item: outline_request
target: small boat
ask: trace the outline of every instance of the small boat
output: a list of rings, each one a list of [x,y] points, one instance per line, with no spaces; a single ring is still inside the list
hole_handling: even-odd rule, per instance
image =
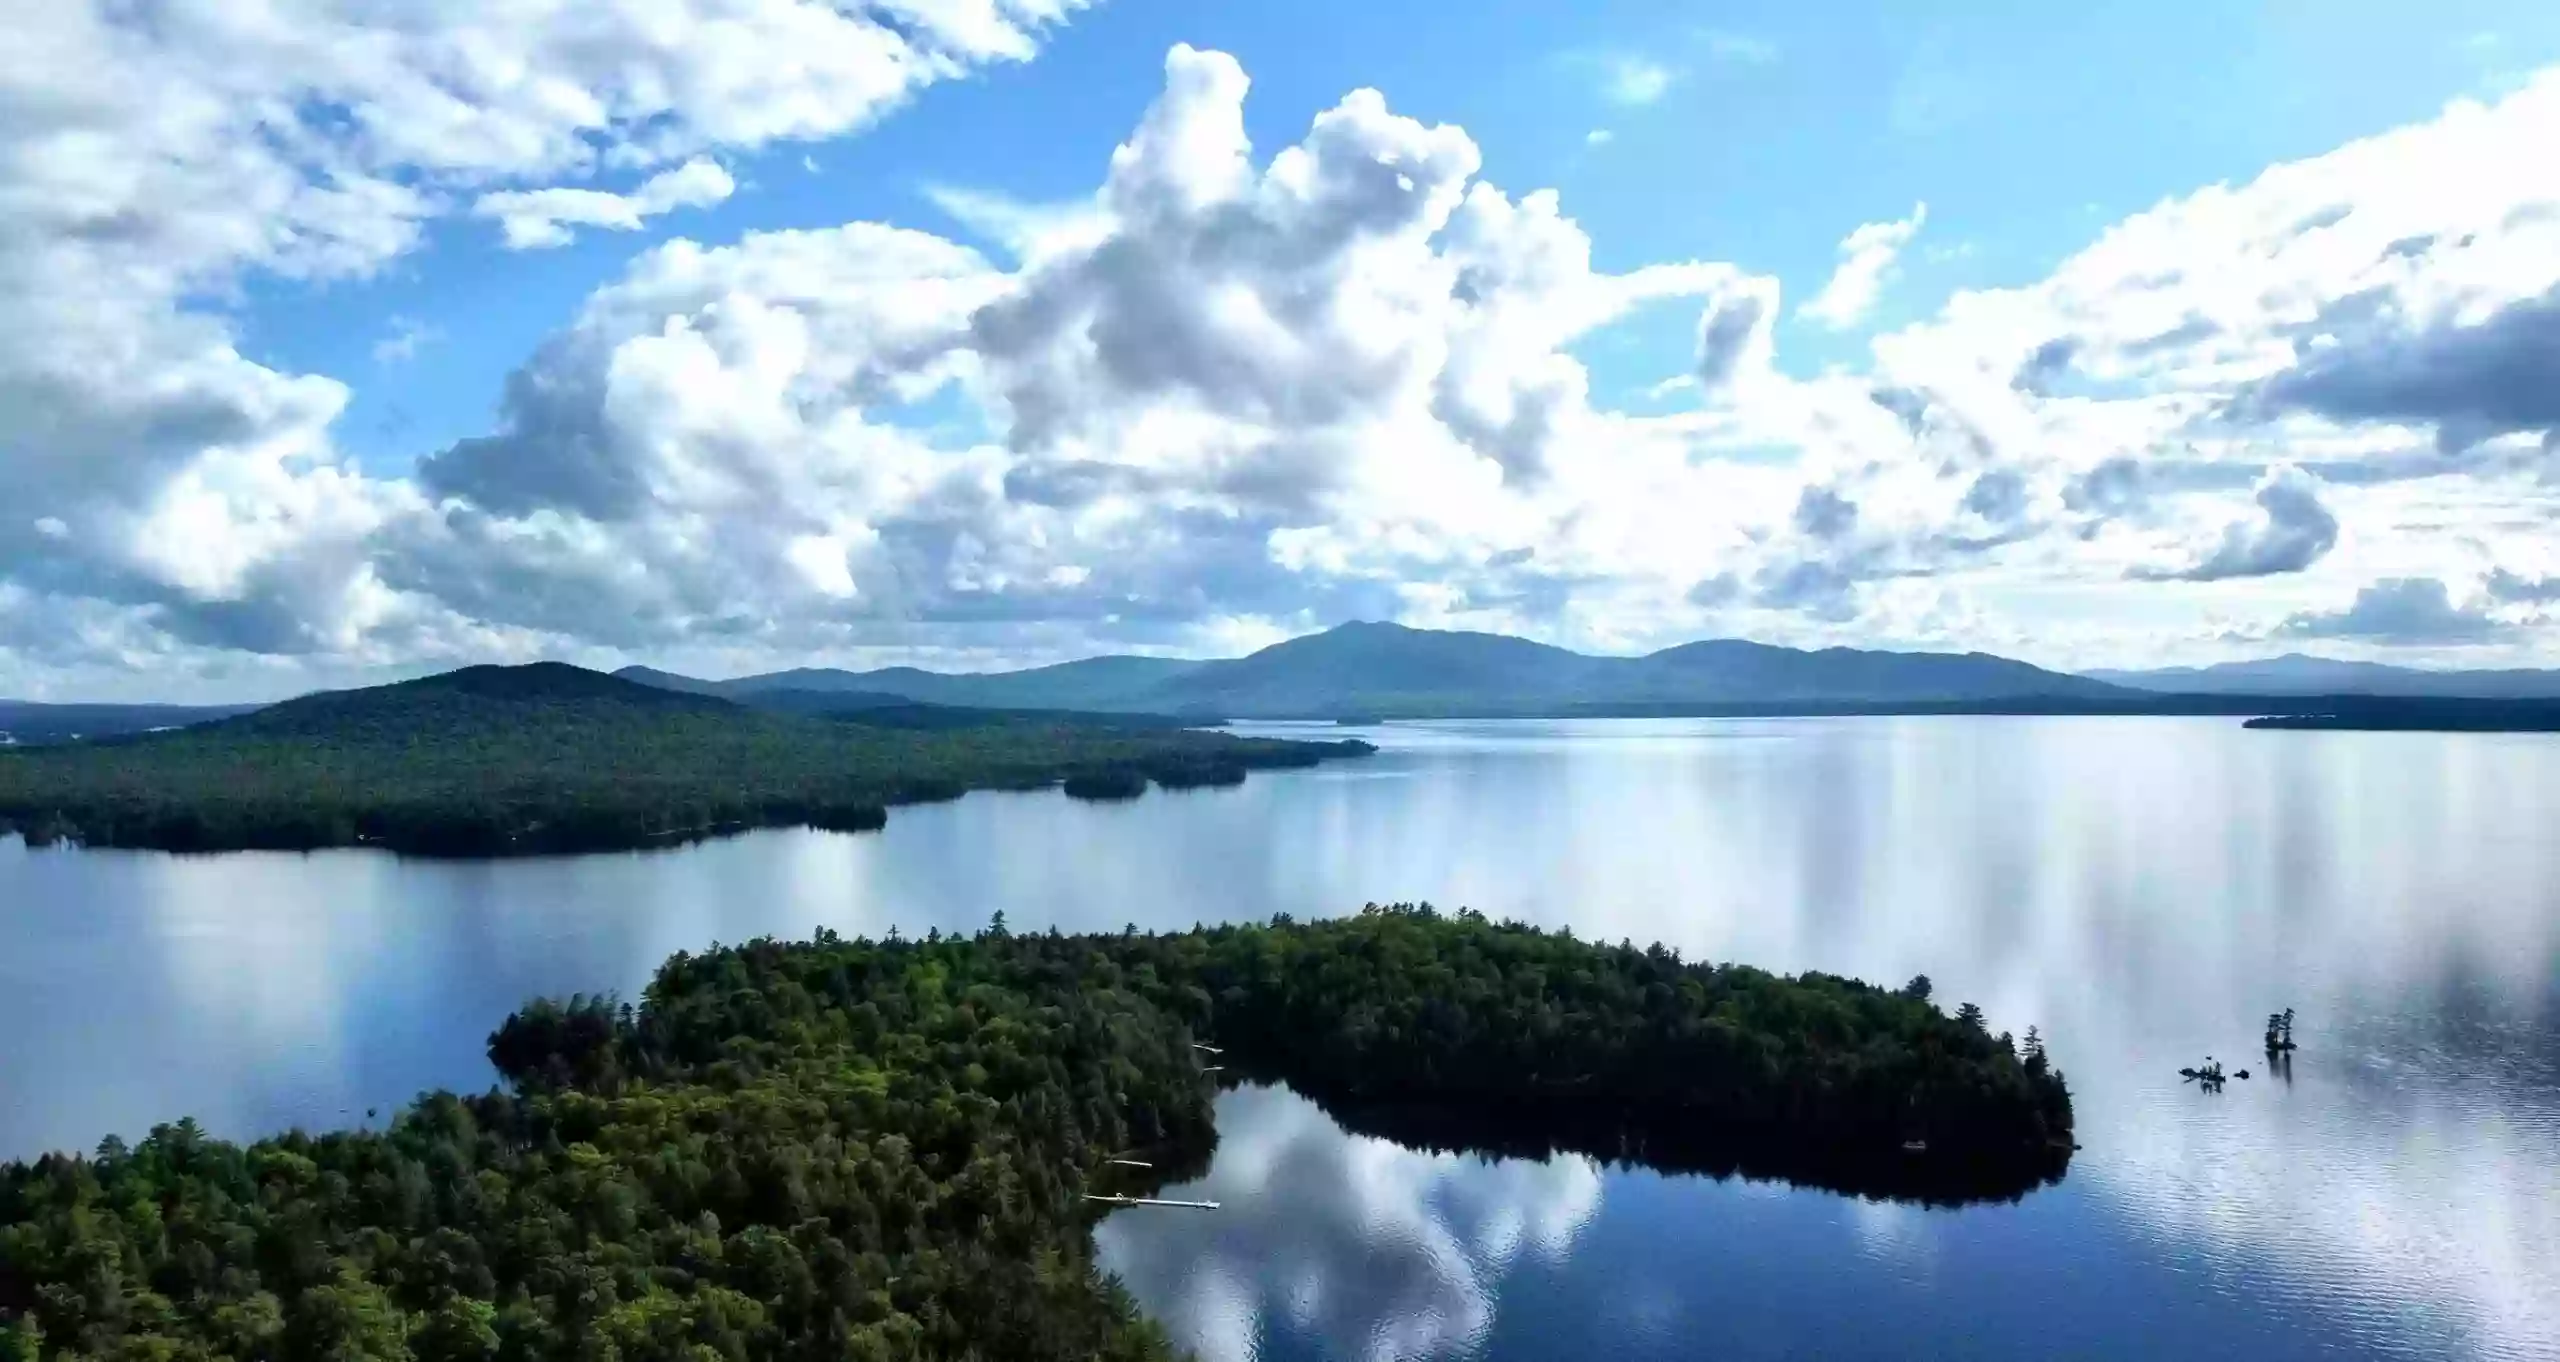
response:
[[[1902,1150],[1907,1153],[1925,1153],[1929,1147],[1925,1139],[1910,1139],[1902,1142]]]

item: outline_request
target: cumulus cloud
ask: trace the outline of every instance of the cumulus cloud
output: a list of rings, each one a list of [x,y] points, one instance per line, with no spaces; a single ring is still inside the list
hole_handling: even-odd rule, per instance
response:
[[[2493,599],[2503,602],[2560,603],[2560,575],[2526,576],[2499,566],[2489,573],[2483,587]]]
[[[698,157],[652,176],[626,194],[580,188],[556,187],[527,191],[497,191],[481,195],[472,208],[473,215],[497,221],[508,249],[536,249],[570,244],[579,225],[617,231],[639,231],[647,219],[680,209],[710,206],[724,201],[735,191],[735,182],[724,168],[709,157]]]
[[[945,192],[942,205],[1014,239],[1015,267],[922,233],[861,223],[831,232],[758,234],[722,249],[677,242],[647,255],[509,381],[502,427],[424,460],[417,481],[434,506],[381,535],[387,583],[520,628],[548,631],[608,610],[618,646],[670,645],[715,629],[780,648],[835,646],[879,620],[979,626],[1074,620],[1096,629],[1203,624],[1236,612],[1560,609],[1592,550],[1554,533],[1559,465],[1607,437],[1570,342],[1642,305],[1729,287],[1732,267],[1686,263],[1609,276],[1590,269],[1588,240],[1547,193],[1514,200],[1474,178],[1480,155],[1463,132],[1395,116],[1375,92],[1356,92],[1315,120],[1305,139],[1258,165],[1242,129],[1247,77],[1227,55],[1174,49],[1163,94],[1118,152],[1091,204],[1025,214]],[[980,416],[957,444],[900,416],[917,404],[958,399]]]
[[[2298,613],[2286,619],[2276,632],[2287,637],[2344,639],[2399,645],[2453,645],[2482,643],[2501,633],[2507,627],[2477,605],[2456,605],[2444,581],[2436,578],[2402,578],[2381,580],[2359,590],[2351,604],[2335,611]]]
[[[2310,346],[2297,363],[2262,382],[2250,395],[2254,401],[2270,409],[2300,409],[2342,421],[2383,421],[2434,426],[2447,447],[2459,448],[2512,431],[2546,432],[2560,427],[2560,290],[2506,303],[2480,317],[2411,315],[2400,301],[2348,307],[2356,342]]]
[[[0,275],[20,313],[0,345],[0,589],[61,627],[0,637],[0,679],[223,656],[332,667],[592,649],[718,656],[741,668],[876,647],[993,662],[1275,636],[1357,614],[1538,633],[1587,646],[1641,648],[1679,639],[1712,607],[1721,627],[1783,640],[2117,651],[2129,608],[2167,645],[2221,628],[2203,602],[2126,579],[2245,580],[2285,572],[2313,591],[2529,562],[2560,501],[2540,337],[2560,265],[2560,78],[2130,216],[2031,284],[1958,293],[1926,320],[1876,336],[1866,363],[1799,377],[1774,352],[1779,282],[1738,262],[1676,261],[1611,273],[1559,196],[1488,184],[1473,139],[1355,91],[1276,149],[1247,144],[1245,72],[1229,57],[1177,48],[1159,98],[1079,199],[1037,205],[946,187],[932,197],[963,240],[872,222],[646,250],[518,366],[492,427],[401,470],[356,467],[332,442],[346,388],[251,359],[206,305],[253,275],[285,287],[368,274],[412,249],[426,224],[494,197],[638,185],[773,142],[853,130],[929,83],[1030,54],[1065,3],[910,4],[893,25],[816,4],[621,4],[398,12],[317,4],[273,25],[180,5],[150,25],[57,5],[22,24],[33,58],[0,70],[26,132],[0,148]],[[1604,327],[1664,305],[1696,315],[1690,374],[1637,414],[1611,408],[1581,357]],[[539,234],[602,221],[555,198],[522,214]]]
[[[412,488],[356,473],[335,449],[329,429],[350,396],[338,381],[266,365],[243,355],[217,303],[253,275],[289,285],[369,275],[417,245],[425,224],[488,189],[677,166],[658,194],[701,199],[710,180],[688,157],[858,129],[922,88],[989,62],[1025,59],[1073,0],[928,0],[899,6],[896,21],[811,0],[740,6],[704,0],[608,0],[571,7],[517,0],[461,8],[322,1],[295,6],[44,4],[13,15],[0,89],[11,132],[0,144],[0,287],[13,302],[12,326],[0,337],[0,473],[20,514],[0,519],[0,573],[65,617],[104,607],[137,630],[165,629],[210,647],[398,650],[422,646],[429,633],[478,649],[488,636],[382,587],[370,559],[375,532],[411,510]]]
[[[1779,281],[1767,276],[1747,276],[1736,273],[1713,286],[1699,323],[1696,350],[1696,380],[1703,391],[1711,395],[1730,394],[1733,390],[1766,387],[1774,369],[1774,325],[1780,302]]]
[[[2334,548],[2340,531],[2337,519],[2321,501],[2319,481],[2289,465],[2273,470],[2257,484],[2254,495],[2261,514],[2258,519],[2235,521],[2225,528],[2218,543],[2196,563],[2186,568],[2139,567],[2134,575],[2145,579],[2205,582],[2302,572]]]
[[[1771,610],[1798,612],[1822,620],[1841,622],[1856,618],[1862,577],[1850,567],[1818,559],[1773,562],[1759,570],[1753,583],[1752,601]]]
[[[1901,252],[1925,223],[1927,210],[1923,202],[1907,218],[1861,225],[1839,244],[1840,261],[1826,286],[1799,308],[1801,315],[1834,328],[1853,327],[1868,315],[1895,269]]]
[[[1857,505],[1833,489],[1824,487],[1808,487],[1799,498],[1794,516],[1795,528],[1817,540],[1834,540],[1846,534],[1856,526]]]

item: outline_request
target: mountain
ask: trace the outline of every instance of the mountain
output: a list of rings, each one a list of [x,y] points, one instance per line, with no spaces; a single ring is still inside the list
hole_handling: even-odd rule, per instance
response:
[[[1052,710],[1128,709],[1127,698],[1205,664],[1188,660],[1130,656],[1102,656],[1018,671],[983,673],[939,673],[906,666],[866,671],[804,668],[721,681],[706,681],[639,666],[623,668],[614,675],[646,685],[738,698],[769,692],[868,692],[920,703],[986,708]]]
[[[315,694],[194,727],[102,741],[0,749],[0,835],[181,851],[366,845],[426,854],[481,855],[636,848],[752,827],[802,825],[853,831],[880,826],[891,804],[956,797],[969,789],[1088,785],[1121,793],[1241,782],[1249,771],[1365,753],[1365,744],[1285,742],[1171,727],[983,717],[982,711],[895,702],[895,723],[843,722],[774,711],[547,662],[525,666],[479,666],[393,685]]]
[[[1992,655],[1879,651],[1836,648],[1808,651],[1735,640],[1709,640],[1678,646],[1632,660],[1621,683],[1636,701],[1747,703],[1810,701],[1841,704],[1922,701],[1994,701],[2024,698],[2107,698],[2119,695],[2117,688]]]
[[[1627,709],[1954,706],[2019,702],[2135,702],[2141,698],[2112,685],[1983,654],[1903,653],[1838,648],[1808,651],[1727,639],[1690,643],[1640,657],[1594,656],[1505,635],[1416,629],[1389,623],[1357,622],[1275,644],[1243,658],[1198,662],[1136,657],[1104,657],[1017,672],[946,675],[907,667],[861,672],[800,670],[713,683],[673,677],[673,685],[748,699],[760,692],[838,688],[886,692],[936,704],[1120,711],[1246,718],[1568,714]],[[630,667],[620,675],[643,681],[666,674]]]
[[[669,714],[748,719],[741,707],[717,697],[646,685],[563,663],[545,662],[521,665],[478,665],[390,685],[311,693],[188,731],[209,740],[244,738],[315,738],[338,744],[433,742],[516,734],[519,742],[533,743],[555,728],[597,729],[652,722]]]
[[[2501,699],[2560,698],[2560,671],[2525,669],[2487,670],[2437,670],[2328,658],[2295,653],[2264,659],[2191,667],[2142,670],[2096,670],[2084,674],[2092,678],[2140,690],[2194,694],[2267,695],[2345,695]]]
[[[1923,705],[2122,697],[2116,687],[1982,654],[1899,653],[1838,648],[1808,651],[1734,640],[1701,641],[1638,657],[1593,656],[1502,635],[1422,630],[1392,624],[1356,623],[1279,644],[1235,661],[1206,664],[1153,688],[1142,697],[1150,707],[1172,712],[1213,712],[1239,716],[1306,717],[1333,714],[1563,714],[1639,708]]]
[[[940,704],[912,700],[904,696],[881,691],[778,689],[741,691],[732,702],[760,710],[856,723],[874,727],[939,730],[1014,725],[1059,725],[1128,729],[1175,729],[1199,726],[1197,720],[1137,711],[1052,709]]]
[[[1320,717],[1350,713],[1456,713],[1565,707],[1596,693],[1595,683],[1613,661],[1504,635],[1414,629],[1392,624],[1357,622],[1272,645],[1243,658],[1200,665],[1141,692],[1146,705],[1169,712],[1213,713],[1240,716]]]
[[[617,678],[657,689],[715,696],[725,694],[725,683],[700,679],[643,666],[628,666],[611,674]]]
[[[0,745],[106,738],[187,726],[249,712],[255,706],[202,706],[91,704],[87,703],[59,704],[0,700]]]

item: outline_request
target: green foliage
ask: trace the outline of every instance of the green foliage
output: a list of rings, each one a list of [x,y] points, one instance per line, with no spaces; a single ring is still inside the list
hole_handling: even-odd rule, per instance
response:
[[[1766,1173],[1855,1190],[1950,1196],[2022,1191],[2066,1161],[2072,1122],[2067,1090],[2032,1038],[2025,1057],[1927,1003],[1923,979],[1895,992],[1819,973],[1788,979],[1745,966],[1686,963],[1666,948],[1592,945],[1463,911],[1451,917],[1422,906],[1371,906],[1355,917],[1304,924],[1244,925],[1096,943],[1122,970],[1157,980],[1157,1000],[1227,1049],[1227,1062],[1345,1106],[1424,1103],[1467,1108],[1476,1127],[1496,1124],[1603,1155],[1643,1149],[1653,1163]],[[1933,1157],[1917,1167],[1900,1156],[1904,1141],[1926,1141]]]
[[[635,848],[758,826],[806,825],[852,832],[880,827],[891,804],[951,798],[973,788],[1031,788],[1098,774],[1118,783],[1212,784],[1250,768],[1296,766],[1368,750],[1365,746],[1257,740],[1201,731],[1030,722],[938,729],[877,727],[748,710],[716,698],[659,690],[554,663],[515,668],[475,668],[394,686],[317,695],[197,728],[120,742],[0,751],[0,832],[14,825],[36,838],[182,851],[372,845],[421,854],[477,855]]]
[[[1609,1112],[1635,1122],[1757,1125],[1815,1145],[1869,1146],[1919,1120],[1934,1138],[2025,1160],[2070,1122],[2059,1074],[2031,1079],[2007,1049],[1906,996],[1818,975],[1797,980],[1401,907],[1333,921],[1075,937],[990,930],[974,939],[761,941],[667,961],[636,1009],[595,997],[528,1005],[489,1039],[507,1092],[422,1097],[381,1131],[283,1135],[243,1147],[209,1139],[189,1121],[159,1128],[138,1145],[0,1166],[0,1359],[516,1359],[1169,1358],[1170,1343],[1094,1265],[1087,1186],[1145,1192],[1106,1159],[1143,1149],[1165,1179],[1200,1169],[1216,1139],[1195,1036],[1320,1096],[1502,1101],[1520,1113]]]

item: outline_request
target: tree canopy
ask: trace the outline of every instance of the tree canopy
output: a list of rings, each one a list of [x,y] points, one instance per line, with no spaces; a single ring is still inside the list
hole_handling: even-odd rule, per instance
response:
[[[1915,1129],[1938,1156],[2009,1168],[2017,1190],[2059,1171],[2071,1113],[2061,1074],[1908,995],[1826,976],[1782,977],[1421,908],[1374,908],[1352,918],[1142,934],[1011,934],[1000,923],[973,939],[763,941],[670,959],[634,1008],[603,997],[530,1003],[489,1038],[504,1091],[423,1096],[381,1130],[285,1135],[236,1146],[179,1121],[132,1145],[0,1166],[0,1359],[468,1359],[1167,1358],[1171,1344],[1095,1266],[1085,1193],[1115,1156],[1143,1150],[1165,1180],[1200,1170],[1213,1148],[1212,1093],[1194,1042],[1330,1101],[1499,1102],[1567,1144],[1608,1124],[1642,1142],[1729,1126],[1889,1164]]]
[[[1366,744],[1288,742],[1201,731],[1014,718],[972,726],[885,726],[750,710],[717,698],[665,691],[555,663],[515,668],[477,667],[401,685],[315,695],[216,723],[120,741],[0,750],[0,829],[97,845],[191,851],[373,845],[420,854],[481,855],[638,848],[757,826],[811,826],[856,832],[882,826],[888,805],[955,797],[972,788],[1022,788],[1101,781],[1134,795],[1151,780],[1172,787],[1236,782],[1249,769],[1300,765],[1370,751]]]

